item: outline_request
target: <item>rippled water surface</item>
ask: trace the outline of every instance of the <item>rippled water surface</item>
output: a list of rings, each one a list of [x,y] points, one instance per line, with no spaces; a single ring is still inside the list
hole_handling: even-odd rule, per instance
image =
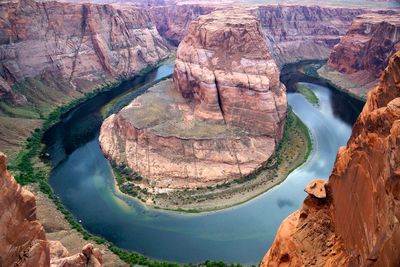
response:
[[[346,97],[325,87],[315,84],[307,84],[314,92],[320,100],[320,107],[315,107],[308,103],[302,95],[291,91],[288,95],[289,103],[295,112],[309,128],[314,140],[314,149],[308,161],[289,175],[283,183],[253,200],[236,207],[220,211],[202,214],[184,214],[148,209],[136,201],[122,195],[116,191],[110,165],[101,152],[97,138],[101,119],[99,111],[108,101],[132,88],[136,88],[172,73],[173,67],[167,64],[145,77],[124,84],[112,93],[104,93],[84,103],[65,116],[62,121],[46,133],[44,140],[47,145],[54,168],[50,178],[50,182],[55,192],[65,205],[90,232],[102,236],[123,248],[136,251],[157,259],[181,262],[198,262],[206,260],[222,260],[228,262],[239,262],[245,264],[257,264],[271,244],[280,223],[285,217],[300,207],[305,195],[303,189],[308,182],[315,178],[328,178],[330,173],[339,147],[345,145],[350,134],[352,124],[359,111]]]

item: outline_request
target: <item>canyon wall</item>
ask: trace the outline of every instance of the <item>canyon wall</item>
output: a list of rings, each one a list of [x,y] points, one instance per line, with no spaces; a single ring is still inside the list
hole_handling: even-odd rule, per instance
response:
[[[340,42],[333,50],[325,67],[319,71],[320,75],[328,79],[342,87],[359,96],[366,97],[368,91],[372,88],[377,85],[380,75],[387,64],[389,58],[395,51],[400,50],[400,14],[392,12],[388,12],[380,14],[366,14],[356,17],[346,35],[342,37]]]
[[[0,217],[0,266],[22,266],[31,267],[66,266],[87,267],[85,266],[97,267],[102,265],[102,256],[99,250],[88,244],[83,248],[81,253],[69,256],[68,252],[59,241],[47,241],[44,229],[41,223],[36,219],[36,201],[34,195],[29,191],[22,188],[14,179],[7,170],[6,166],[7,162],[6,156],[0,152],[0,208],[1,212]]]
[[[156,25],[157,29],[161,36],[168,40],[177,47],[187,33],[189,26],[191,22],[199,17],[199,16],[208,14],[212,12],[219,7],[216,5],[169,5],[171,6],[154,7],[150,9],[150,12]]]
[[[36,2],[32,0],[23,0],[19,1],[1,1],[0,7],[0,149],[11,154],[23,143],[33,129],[40,126],[41,120],[56,106],[64,104],[91,90],[124,77],[131,77],[145,68],[156,64],[170,53],[170,49],[158,32],[147,9],[142,7],[115,5],[78,4],[54,2]]]
[[[270,41],[271,51],[273,51],[275,59],[280,65],[305,59],[327,59],[332,49],[339,41],[341,36],[345,34],[353,19],[357,16],[365,12],[365,10],[359,9],[331,8],[327,8],[316,6],[284,6],[279,5],[275,6],[262,6],[255,10],[260,18],[264,29]]]
[[[198,18],[190,24],[189,32],[179,46],[177,53],[173,81],[169,80],[159,83],[143,95],[137,98],[117,114],[106,119],[101,127],[100,141],[102,149],[107,157],[140,173],[150,185],[158,189],[176,189],[202,187],[228,182],[244,177],[260,168],[270,157],[278,145],[283,133],[287,109],[286,90],[279,80],[279,70],[269,51],[259,20],[248,13],[232,10],[228,12],[218,11]]]
[[[1,84],[13,85],[28,78],[41,77],[38,79],[46,79],[53,75],[62,78],[78,91],[90,89],[103,83],[121,77],[128,77],[139,72],[143,68],[149,65],[153,65],[166,56],[169,50],[155,28],[146,9],[122,6],[49,2],[41,3],[29,0],[23,0],[15,2],[8,2],[0,4],[1,24],[0,44],[1,66],[0,70]],[[7,92],[8,88],[1,90]]]
[[[400,58],[399,51],[390,58],[388,67],[384,71],[380,79],[379,85],[369,93],[367,103],[354,126],[351,137],[346,147],[341,148],[338,153],[334,168],[328,182],[322,188],[327,191],[324,197],[318,196],[312,191],[308,191],[309,195],[305,200],[301,209],[288,217],[282,224],[278,231],[275,241],[263,260],[260,266],[302,266],[306,265],[329,266],[399,266],[400,260],[400,203],[399,199],[400,191]],[[315,185],[310,186],[316,190]]]
[[[353,19],[359,15],[365,13],[364,9],[338,8],[324,8],[316,6],[294,6],[271,5],[248,8],[242,7],[244,9],[248,9],[261,20],[262,27],[267,35],[270,47],[274,57],[279,65],[303,59],[324,59],[328,58],[332,48],[339,42],[341,36],[345,34]],[[186,34],[190,21],[201,15],[210,13],[214,10],[223,9],[227,9],[227,6],[205,4],[201,5],[183,5],[163,7],[155,7],[151,9],[154,20],[161,35],[167,38],[177,45]]]

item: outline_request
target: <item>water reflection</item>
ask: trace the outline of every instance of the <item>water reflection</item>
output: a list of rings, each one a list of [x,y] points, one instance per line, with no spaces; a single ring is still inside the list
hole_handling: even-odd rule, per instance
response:
[[[306,84],[313,90],[320,100],[320,107],[315,107],[306,101],[304,97],[297,93],[290,93],[287,98],[294,111],[310,129],[314,140],[314,150],[306,164],[292,172],[283,183],[253,200],[239,206],[221,211],[202,214],[184,214],[148,209],[133,199],[119,193],[116,189],[109,164],[101,152],[97,138],[98,130],[94,139],[80,146],[67,156],[63,140],[68,137],[69,126],[78,127],[85,124],[85,116],[95,117],[103,105],[112,99],[101,97],[98,102],[94,99],[89,102],[90,108],[83,105],[79,108],[90,112],[76,111],[68,116],[48,133],[45,140],[55,167],[49,180],[54,190],[68,209],[76,216],[89,231],[102,236],[123,248],[137,251],[153,258],[179,262],[200,262],[208,259],[247,264],[257,264],[270,245],[281,221],[300,206],[305,196],[303,189],[308,182],[315,178],[327,178],[331,171],[338,147],[346,144],[351,130],[351,124],[339,114],[354,112],[350,104],[341,103],[342,113],[336,114],[334,104],[340,102],[340,96],[327,88],[316,84]],[[156,79],[154,77],[143,82],[139,82],[134,85],[139,86]],[[172,73],[172,68],[163,71],[161,76]]]

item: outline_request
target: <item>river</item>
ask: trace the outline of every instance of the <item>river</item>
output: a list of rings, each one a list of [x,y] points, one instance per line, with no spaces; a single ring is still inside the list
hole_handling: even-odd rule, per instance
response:
[[[144,77],[127,82],[110,92],[101,93],[92,99],[81,104],[65,115],[60,122],[46,132],[43,139],[53,167],[49,181],[54,191],[63,203],[89,232],[103,237],[120,247],[138,252],[155,259],[186,263],[195,263],[207,260],[218,260],[248,264],[257,264],[270,246],[282,220],[301,206],[302,201],[306,195],[303,190],[307,183],[316,178],[328,178],[333,166],[338,148],[346,144],[351,132],[351,127],[360,111],[362,104],[340,93],[318,84],[317,80],[305,77],[293,70],[286,71],[285,83],[289,85],[288,100],[294,111],[310,129],[314,143],[312,152],[307,162],[292,172],[284,182],[258,197],[248,202],[235,207],[219,211],[199,214],[187,214],[149,209],[131,198],[118,193],[115,187],[109,162],[104,157],[99,147],[98,136],[102,119],[100,115],[101,108],[118,95],[134,90],[153,81],[169,75],[173,72],[173,65],[163,65]],[[291,89],[294,80],[306,82],[308,87],[312,89],[319,99],[320,106],[316,107],[307,102],[305,98]]]

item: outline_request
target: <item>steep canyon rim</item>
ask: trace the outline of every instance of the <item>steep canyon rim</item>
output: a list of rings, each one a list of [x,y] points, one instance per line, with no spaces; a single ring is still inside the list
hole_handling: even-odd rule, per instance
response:
[[[54,169],[50,182],[56,193],[76,218],[81,220],[84,227],[94,234],[98,234],[113,242],[120,247],[139,252],[154,258],[181,262],[200,262],[206,259],[224,260],[228,262],[257,263],[272,240],[277,226],[283,218],[297,208],[297,204],[304,195],[301,184],[305,184],[311,176],[325,177],[329,176],[329,170],[324,170],[310,163],[305,165],[306,170],[296,170],[291,175],[282,185],[248,203],[241,205],[236,208],[200,215],[188,215],[158,211],[145,208],[139,203],[118,193],[115,189],[110,167],[100,151],[95,138],[77,149],[66,158],[62,142],[55,133],[51,148],[50,156],[58,166]],[[349,135],[351,122],[355,119],[357,112],[350,100],[339,93],[333,92],[333,97],[325,88],[320,96],[321,100],[334,100],[333,110],[324,104],[324,119],[338,124],[335,129],[343,128]],[[338,146],[346,142],[347,137],[343,136],[338,139],[338,144],[328,148],[329,153],[324,152],[317,157],[327,157],[326,165],[332,163]],[[315,109],[300,95],[294,94],[292,98],[298,105],[308,107],[300,113],[306,112],[310,108]],[[90,113],[85,108],[80,111],[73,111],[68,117],[79,116]],[[173,239],[175,243],[182,244],[178,249],[165,250]],[[255,220],[255,224],[248,229],[244,229],[239,225],[252,223],[247,220]],[[267,223],[264,213],[266,209],[272,213]],[[281,195],[293,195],[291,199],[282,199]],[[58,135],[63,134],[63,127],[59,126]],[[285,190],[294,190],[295,187],[299,191],[289,193]],[[324,140],[321,144],[317,144],[316,149],[321,145],[326,146]],[[241,250],[242,246],[250,247],[245,251]],[[101,219],[97,217],[99,213],[104,214]],[[310,157],[316,159],[315,151]],[[333,139],[338,138],[324,132]],[[83,207],[79,203],[86,203],[87,207]],[[294,75],[288,77],[296,80]],[[221,222],[232,222],[227,225]],[[334,119],[335,115],[342,119]],[[312,122],[316,118],[309,118]],[[179,251],[186,251],[182,255]],[[151,240],[157,240],[156,244]],[[208,225],[205,229],[204,224]]]
[[[81,137],[85,137],[85,142],[92,139],[90,138],[94,137],[88,133],[92,132],[89,130],[98,127],[97,122],[96,120],[95,123],[90,122],[90,120],[86,120],[83,124],[85,127],[81,127],[83,129],[80,133],[78,129],[79,127],[75,127],[73,128],[79,132],[77,135]],[[59,144],[63,146],[68,145],[67,154],[71,153],[74,154],[77,150],[81,149],[81,145],[83,145],[78,142],[76,142],[76,138],[74,141],[75,134],[68,134],[71,135],[65,139],[69,139],[69,141],[73,141],[68,144]],[[350,115],[348,114],[344,115],[340,115],[336,114],[337,110],[339,110],[342,108],[336,108],[333,112],[340,117],[343,121],[347,121],[351,123],[352,123],[352,119],[349,119],[347,115]],[[279,202],[283,205],[289,203],[287,202],[283,201]],[[90,129],[86,132],[86,126]],[[316,89],[311,85],[307,85],[310,87]],[[165,258],[164,256],[160,256],[159,258]],[[344,32],[340,31],[341,35],[342,34]],[[34,123],[40,123],[35,121],[34,121]],[[97,180],[98,183],[101,180]],[[31,126],[26,126],[29,127],[33,127]],[[72,146],[70,146],[71,144],[72,142]],[[122,205],[122,201],[120,204]],[[146,253],[146,251],[143,252]],[[334,106],[336,105],[335,103]]]

